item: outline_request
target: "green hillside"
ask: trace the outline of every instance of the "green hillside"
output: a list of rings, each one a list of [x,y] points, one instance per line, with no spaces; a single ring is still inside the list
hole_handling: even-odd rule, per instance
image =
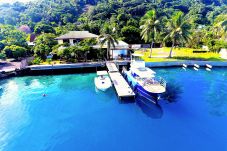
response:
[[[25,48],[29,51],[26,55],[34,53],[24,42],[28,36],[18,30],[19,26],[24,31],[29,31],[26,33],[34,33],[37,35],[48,33],[53,37],[57,36],[71,30],[87,30],[95,34],[107,33],[113,35],[115,38],[120,39],[132,44],[139,43],[151,43],[151,40],[147,40],[141,37],[142,28],[140,28],[142,23],[141,21],[144,15],[150,10],[156,10],[156,16],[160,22],[157,36],[155,38],[155,43],[163,43],[167,46],[171,46],[172,41],[170,39],[164,40],[169,29],[167,25],[175,14],[180,11],[190,24],[190,32],[191,40],[187,42],[176,41],[177,45],[195,48],[199,48],[204,44],[208,45],[213,51],[218,51],[220,47],[226,46],[226,31],[227,9],[227,1],[223,0],[107,0],[41,0],[36,0],[26,4],[17,2],[13,4],[4,4],[0,5],[0,28],[2,29],[0,34],[0,58],[6,52],[2,50],[13,45]],[[48,52],[53,51],[52,46],[49,46]],[[13,56],[6,54],[7,57]],[[28,25],[25,27],[20,25]]]

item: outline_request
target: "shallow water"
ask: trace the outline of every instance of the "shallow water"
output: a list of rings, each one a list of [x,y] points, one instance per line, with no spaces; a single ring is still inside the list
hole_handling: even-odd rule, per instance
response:
[[[142,99],[138,98],[137,103],[124,104],[119,102],[113,89],[111,89],[106,93],[96,92],[93,80],[96,74],[83,74],[48,76],[20,77],[0,81],[0,151],[7,151],[88,151],[92,150],[103,151],[129,150],[131,151],[156,150],[154,151],[168,150],[199,151],[204,150],[209,151],[218,150],[223,151],[227,150],[227,70],[226,68],[215,69],[210,72],[203,69],[198,71],[190,70],[185,71],[180,68],[154,69],[158,74],[165,78],[168,83],[168,92],[164,97],[170,101],[162,100],[159,102],[160,106],[156,106]],[[41,96],[45,93],[46,97]]]

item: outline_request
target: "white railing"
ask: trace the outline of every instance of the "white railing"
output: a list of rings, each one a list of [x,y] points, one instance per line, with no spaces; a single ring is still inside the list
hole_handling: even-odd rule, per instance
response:
[[[162,86],[165,88],[166,88],[166,84],[167,82],[161,77],[155,77],[155,81],[156,79],[160,84]]]

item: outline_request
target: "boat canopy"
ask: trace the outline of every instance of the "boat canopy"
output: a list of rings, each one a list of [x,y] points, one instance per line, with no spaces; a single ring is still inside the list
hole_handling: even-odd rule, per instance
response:
[[[108,75],[107,71],[97,71],[97,75],[100,76]]]
[[[155,72],[154,71],[150,69],[145,67],[144,68],[140,67],[142,68],[131,68],[131,71],[141,78],[154,78],[155,76]]]

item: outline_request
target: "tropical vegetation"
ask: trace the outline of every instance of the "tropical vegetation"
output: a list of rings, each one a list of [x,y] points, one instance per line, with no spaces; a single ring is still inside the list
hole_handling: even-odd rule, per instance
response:
[[[89,39],[81,42],[75,46],[70,46],[67,44],[59,45],[54,38],[69,31],[76,30],[87,30],[92,33],[99,35],[99,39],[100,45],[107,44],[107,48],[113,47],[118,40],[122,40],[130,44],[150,44],[149,55],[146,54],[149,60],[153,59],[148,57],[155,57],[154,49],[161,46],[170,47],[168,56],[172,59],[185,59],[185,57],[175,57],[178,53],[177,48],[184,47],[190,48],[194,50],[200,50],[204,44],[210,49],[209,55],[215,55],[222,48],[227,48],[227,2],[223,0],[144,0],[86,0],[34,0],[28,3],[22,3],[18,2],[10,4],[0,4],[0,59],[9,58],[13,58],[18,59],[29,56],[35,56],[34,63],[39,63],[45,61],[49,55],[53,55],[53,59],[58,60],[62,60],[70,62],[83,61],[93,59],[109,58],[109,52],[103,49],[93,50],[91,45],[98,43],[93,39]],[[27,42],[35,35],[35,46],[29,46]],[[207,53],[196,54],[206,60]]]

